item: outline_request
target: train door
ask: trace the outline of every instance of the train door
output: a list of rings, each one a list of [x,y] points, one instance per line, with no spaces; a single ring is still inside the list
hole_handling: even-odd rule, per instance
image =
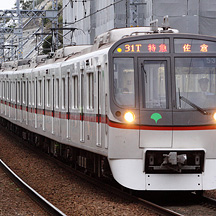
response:
[[[52,91],[53,93],[52,84],[52,75],[50,74],[50,70],[47,69],[46,72],[46,76],[44,78],[44,111],[45,126],[44,128],[47,133],[51,133],[52,129],[52,109],[53,111],[52,102]]]
[[[29,124],[28,113],[28,108],[29,110],[28,105],[29,105],[28,102],[28,93],[29,89],[28,86],[29,80],[30,79],[26,78],[25,83],[23,85],[24,90],[23,91],[23,102],[25,105],[25,114],[24,119],[27,126]]]
[[[32,109],[33,101],[32,102],[33,95],[34,90],[33,92],[32,90],[32,78],[30,73],[28,76],[29,79],[28,80],[27,89],[28,87],[27,94],[27,99],[28,109],[27,116],[28,120],[27,125],[28,123],[31,127],[33,126],[32,123]]]
[[[42,84],[43,82],[42,87],[42,92],[43,90],[42,96],[43,94],[42,98],[43,102],[42,100],[42,114],[43,118],[42,127],[43,131],[45,131],[46,125],[45,114],[45,110],[46,96],[46,77],[44,76],[43,75]]]
[[[159,148],[168,147],[172,147],[172,118],[171,95],[170,72],[170,62],[169,58],[159,58],[155,59],[143,58],[138,58],[139,74],[140,110],[140,147],[147,148],[153,148],[157,147]]]
[[[84,138],[84,74],[83,72],[85,71],[81,70],[80,79],[80,117],[81,115],[80,120],[80,142],[84,142],[85,141]]]
[[[66,109],[67,115],[66,114],[67,121],[67,139],[70,139],[71,135],[70,137],[70,103],[71,105],[70,96],[70,89],[71,85],[69,84],[71,84],[70,73],[70,69],[67,69],[67,85],[66,83],[67,88],[66,93],[67,93],[66,102],[67,100],[66,105],[66,107],[67,111]]]
[[[38,83],[38,78],[37,77],[33,77],[35,78],[34,83],[34,87],[33,85],[34,91],[34,101],[33,99],[34,103],[34,119],[33,117],[34,121],[35,128],[37,128],[38,127],[37,122],[37,108],[38,104],[37,106],[38,100],[38,91],[37,93],[38,86],[36,85],[38,85],[37,81]]]
[[[16,112],[17,116],[16,116],[18,121],[20,121],[21,123],[22,119],[22,80],[19,75],[17,78],[17,88],[16,90],[17,94],[16,101],[17,107],[16,111],[18,112]]]
[[[55,105],[54,107],[55,101],[55,77],[53,73],[52,76],[52,121],[51,125],[52,129],[51,127],[51,133],[54,134],[54,113]]]
[[[99,147],[101,147],[102,143],[101,142],[101,71],[99,69],[101,68],[98,68],[97,75],[97,136],[96,145]]]
[[[22,94],[21,96],[22,100],[21,98],[22,114],[22,121],[25,122],[26,126],[28,123],[28,100],[27,96],[28,90],[28,75],[24,76],[26,77],[23,76],[22,81],[22,85],[21,87],[22,91],[21,95]]]
[[[69,86],[68,85],[70,69],[66,66],[62,67],[61,68],[61,75],[60,90],[61,88],[60,95],[60,108],[61,116],[60,120],[61,124],[60,128],[61,132],[61,137],[64,141],[65,140],[69,138],[69,123],[68,106],[68,90]]]

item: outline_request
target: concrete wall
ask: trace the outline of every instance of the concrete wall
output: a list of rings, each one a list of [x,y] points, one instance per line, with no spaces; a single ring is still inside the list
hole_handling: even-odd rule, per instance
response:
[[[158,19],[159,27],[163,22],[163,17],[168,14],[169,18],[170,27],[177,29],[183,33],[190,33],[210,35],[216,35],[216,1],[210,0],[108,0],[104,1],[100,0],[93,0],[84,2],[80,1],[71,1],[71,2],[64,11],[63,16],[63,21],[69,23],[68,27],[76,27],[81,30],[76,30],[72,41],[78,44],[86,44],[93,43],[94,37],[104,32],[114,28],[137,26],[148,26],[152,20]],[[64,40],[65,45],[69,44],[71,36],[68,33],[67,39]],[[63,0],[63,6],[68,3],[68,0]]]

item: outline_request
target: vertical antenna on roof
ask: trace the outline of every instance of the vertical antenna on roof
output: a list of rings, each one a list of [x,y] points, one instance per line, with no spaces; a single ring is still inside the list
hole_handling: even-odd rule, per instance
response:
[[[151,30],[155,33],[159,32],[158,31],[158,19],[151,21],[150,24]]]
[[[162,26],[163,30],[168,30],[170,28],[168,19],[168,15],[167,15],[163,17],[163,21]]]

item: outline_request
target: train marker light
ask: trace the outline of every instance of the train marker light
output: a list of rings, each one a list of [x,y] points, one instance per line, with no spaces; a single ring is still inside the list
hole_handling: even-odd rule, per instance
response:
[[[119,48],[118,47],[117,52],[121,53],[119,52],[122,52],[122,50],[123,49]]]
[[[216,111],[213,115],[213,119],[216,120]]]
[[[127,122],[131,123],[135,120],[135,116],[134,113],[133,113],[129,111],[124,114],[124,118]]]

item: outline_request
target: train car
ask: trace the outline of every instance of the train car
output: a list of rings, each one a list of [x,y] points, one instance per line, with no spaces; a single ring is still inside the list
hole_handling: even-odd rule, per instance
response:
[[[11,62],[3,64],[0,75],[0,89],[1,109],[0,114],[3,122],[7,121],[6,125],[12,130],[20,134],[25,138],[39,145],[48,152],[99,176],[107,176],[109,166],[111,174],[117,182],[125,187],[136,190],[168,190],[199,191],[216,189],[216,148],[214,142],[216,138],[216,37],[176,33],[177,31],[169,29],[159,29],[156,33],[146,26],[138,28],[114,29],[97,37],[94,44],[90,46],[79,46],[67,47],[57,51],[52,59],[39,57],[24,64],[20,61],[15,63]]]

